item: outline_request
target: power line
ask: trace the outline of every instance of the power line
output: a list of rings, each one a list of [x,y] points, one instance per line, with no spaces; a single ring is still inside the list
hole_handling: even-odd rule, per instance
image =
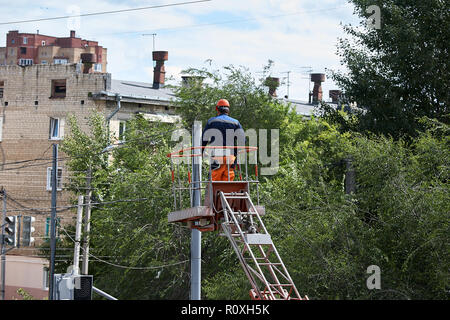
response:
[[[90,205],[95,206],[100,205],[104,205],[120,203],[131,202],[139,202],[154,199],[152,198],[137,198],[135,199],[122,199],[110,201],[100,202],[95,202],[90,204]],[[25,207],[22,209],[12,209],[6,210],[7,212],[28,211],[36,211],[37,214],[44,214],[48,213],[52,209],[51,207],[41,208],[31,208]],[[69,206],[56,206],[57,209],[62,209],[57,212],[67,211],[65,210],[67,210],[78,207],[78,205],[71,205]],[[163,188],[156,188],[159,189],[157,190],[170,192],[171,191]],[[82,204],[82,206],[86,206],[89,204]]]
[[[46,161],[48,162],[37,164],[30,164],[17,167],[11,168],[5,168],[0,171],[0,172],[4,171],[17,170],[24,168],[28,168],[31,167],[47,165],[52,163],[52,161]]]
[[[213,1],[211,0],[199,0],[195,1],[183,2],[178,3],[174,3],[162,5],[157,5],[137,8],[125,9],[109,11],[98,12],[94,13],[88,13],[76,15],[63,16],[46,18],[35,19],[4,22],[0,23],[0,25],[16,24],[34,22],[57,20],[72,18],[91,16],[100,15],[120,13],[127,12],[144,10],[160,8],[177,6],[191,4],[206,2]]]
[[[121,265],[113,263],[110,262],[99,258],[89,253],[89,257],[90,256],[96,260],[112,266],[125,269],[138,270],[146,270],[159,269],[163,268],[177,265],[185,263],[190,261],[188,259],[183,261],[158,266],[144,267],[134,267]],[[59,227],[69,237],[71,241],[75,243],[75,241],[67,232],[64,228],[60,227]]]
[[[5,166],[19,164],[30,162],[40,161],[47,160],[47,162],[39,164],[33,164],[12,168],[8,168],[0,170],[0,175],[4,171],[10,170],[14,170],[24,168],[43,165],[51,163],[52,157],[46,158],[38,157],[40,158],[29,159],[3,163],[0,165]],[[156,137],[171,133],[180,129],[179,128],[165,131],[142,137],[126,140],[126,143],[150,139]],[[70,155],[65,157],[61,157],[57,158],[57,161],[62,161],[75,158],[81,158],[85,159],[86,155],[84,154],[78,154]],[[128,145],[122,142],[118,142],[109,145],[112,146],[121,146],[121,148],[130,148],[134,146]],[[95,156],[100,155],[104,153],[103,151],[92,155]],[[150,141],[153,143],[159,142],[161,141]]]
[[[329,8],[322,9],[308,10],[295,12],[291,13],[267,16],[257,17],[256,18],[238,19],[223,21],[208,23],[188,25],[181,26],[175,27],[159,28],[157,29],[136,31],[120,32],[105,34],[103,35],[125,34],[145,32],[146,31],[167,31],[181,29],[200,27],[219,25],[226,24],[230,24],[242,22],[247,22],[268,19],[280,18],[285,17],[311,13],[337,10],[347,6],[347,4],[341,6]],[[148,34],[144,33],[143,36],[151,35],[153,34]]]
[[[30,162],[32,162],[44,160],[49,160],[52,158],[33,158],[35,159],[30,159],[17,161],[6,163],[1,164],[3,165],[20,164]]]

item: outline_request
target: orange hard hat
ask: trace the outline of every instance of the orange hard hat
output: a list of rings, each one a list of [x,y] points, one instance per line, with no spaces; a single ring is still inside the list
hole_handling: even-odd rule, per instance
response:
[[[224,99],[221,99],[217,102],[216,107],[228,107],[230,106],[228,100]]]

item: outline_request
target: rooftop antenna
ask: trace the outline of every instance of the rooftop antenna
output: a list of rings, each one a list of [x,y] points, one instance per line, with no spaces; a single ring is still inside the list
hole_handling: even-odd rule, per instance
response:
[[[153,51],[155,51],[155,38],[157,34],[156,33],[153,33],[149,34],[142,34],[142,36],[152,36],[153,38]]]
[[[150,34],[152,35],[153,39],[152,38],[153,42],[153,51],[155,51],[155,38],[157,34],[155,33]]]
[[[153,33],[149,34],[142,34],[142,36],[151,36],[153,37],[152,41],[153,47],[152,51],[155,51],[155,38],[157,34],[156,33]]]
[[[289,96],[289,91],[290,83],[290,79],[289,74],[290,76],[291,71],[288,71],[284,72],[280,72],[282,73],[286,73],[287,75],[287,91],[286,100]]]
[[[303,66],[299,68],[304,70],[303,71],[302,74],[305,75],[306,75],[307,73],[308,77],[302,77],[302,79],[308,79],[308,95],[312,94],[311,93],[311,84],[310,77],[313,70],[311,66]]]

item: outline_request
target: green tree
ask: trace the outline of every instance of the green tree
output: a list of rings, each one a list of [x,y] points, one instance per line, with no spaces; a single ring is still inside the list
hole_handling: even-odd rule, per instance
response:
[[[364,221],[373,233],[374,245],[380,253],[378,263],[382,271],[384,289],[391,289],[392,291],[371,292],[373,297],[384,298],[436,299],[448,299],[448,287],[449,279],[448,268],[450,264],[449,247],[449,190],[448,185],[449,151],[448,126],[441,125],[445,134],[439,133],[439,129],[434,127],[419,135],[409,148],[403,140],[395,141],[384,137],[357,138],[353,154],[358,178],[358,190],[355,197],[358,207],[364,214]]]
[[[242,67],[237,68],[233,66],[224,67],[223,73],[219,70],[193,69],[185,70],[185,73],[190,74],[193,78],[188,85],[176,88],[178,110],[183,119],[186,128],[191,128],[194,120],[202,121],[204,126],[209,118],[217,115],[215,108],[216,104],[219,99],[227,99],[230,104],[230,115],[240,121],[244,129],[251,128],[257,129],[262,128],[279,128],[290,112],[289,106],[273,98],[267,94],[266,75],[270,72],[271,64],[269,60],[269,64],[265,67],[265,71],[261,79],[256,79],[246,68]]]
[[[231,100],[233,114],[248,128],[280,129],[280,165],[277,175],[260,177],[261,204],[266,206],[265,223],[278,250],[301,294],[316,299],[448,299],[449,236],[448,171],[450,155],[448,126],[435,120],[423,119],[420,123],[425,129],[412,143],[376,135],[342,132],[339,126],[320,118],[305,119],[294,113],[280,101],[269,97],[262,87],[255,84],[246,70],[227,68],[223,79],[211,85],[195,83],[177,90],[178,104],[187,129],[195,118],[204,121],[214,114],[214,104],[220,97]],[[169,139],[174,128],[163,124],[152,124],[138,115],[127,124],[125,144],[112,150],[109,157],[102,152],[110,139],[104,135],[106,125],[101,121],[91,121],[93,135],[76,130],[76,121],[71,121],[72,133],[65,139],[63,150],[70,157],[69,168],[80,176],[73,179],[72,190],[84,193],[86,171],[90,166],[94,179],[94,196],[97,200],[92,212],[91,257],[90,271],[94,274],[96,286],[121,299],[187,299],[189,291],[189,257],[190,229],[167,223],[167,214],[173,210],[170,167],[167,155],[175,143]],[[227,239],[212,232],[202,234],[202,265],[203,299],[248,299],[249,284]],[[347,195],[344,190],[345,168],[342,159],[352,158],[356,173],[357,192]],[[367,269],[371,264],[381,267],[382,290],[371,291],[366,287]],[[241,90],[252,104],[239,104]],[[217,72],[210,77],[219,79]]]
[[[402,140],[397,141],[381,136],[365,136],[339,132],[337,128],[322,120],[289,123],[291,142],[281,150],[283,162],[279,173],[264,184],[262,202],[267,205],[269,213],[265,218],[282,255],[300,291],[315,299],[444,299],[448,298],[449,235],[448,166],[449,153],[448,126],[424,121],[428,130],[409,146]],[[353,194],[345,194],[343,182],[345,171],[339,160],[351,156],[356,172],[357,191]],[[366,268],[371,265],[379,265],[382,273],[382,290],[369,291],[366,286]]]
[[[418,120],[424,116],[448,123],[450,74],[449,52],[450,34],[450,13],[448,9],[450,2],[446,0],[388,0],[349,0],[355,6],[355,13],[362,19],[359,27],[350,25],[343,27],[349,37],[341,39],[338,44],[338,53],[348,72],[331,72],[334,81],[344,90],[345,103],[355,103],[363,110],[358,114],[359,121],[356,129],[361,132],[370,131],[376,133],[388,134],[396,138],[404,136],[416,136],[416,129],[423,129]],[[366,25],[366,20],[374,14],[365,10],[374,5],[380,8],[381,28],[371,28]]]
[[[100,114],[93,114],[89,120],[90,132],[83,132],[75,118],[69,118],[70,133],[64,141],[61,150],[69,157],[68,166],[73,173],[69,186],[75,194],[85,194],[87,173],[91,170],[92,201],[89,273],[94,275],[95,285],[103,290],[120,299],[188,299],[189,242],[188,230],[177,225],[167,223],[167,214],[172,208],[170,166],[166,156],[169,151],[170,135],[174,128],[166,124],[151,124],[138,115],[128,122],[125,137],[126,144],[117,144],[113,137],[108,137],[106,124]],[[61,227],[60,235],[66,245],[73,242],[73,227]],[[71,262],[61,263],[59,267],[64,273]],[[104,151],[110,142],[115,147],[108,153]]]

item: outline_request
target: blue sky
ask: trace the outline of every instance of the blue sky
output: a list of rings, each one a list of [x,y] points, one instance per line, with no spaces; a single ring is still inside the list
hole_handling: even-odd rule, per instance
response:
[[[0,25],[0,46],[5,46],[6,34],[9,30],[34,33],[37,29],[42,34],[67,37],[70,29],[76,29],[77,35],[90,40],[95,40],[108,49],[108,71],[116,79],[152,82],[153,77],[152,46],[152,36],[143,36],[142,34],[156,33],[156,50],[169,51],[169,59],[166,63],[167,74],[175,79],[172,83],[180,80],[180,72],[189,67],[209,67],[205,60],[212,59],[211,67],[217,69],[228,65],[245,66],[257,76],[270,59],[274,61],[272,75],[276,77],[286,77],[286,71],[290,71],[290,98],[307,101],[309,82],[304,74],[305,66],[311,66],[314,72],[323,72],[327,69],[342,69],[336,51],[337,38],[344,36],[340,23],[356,25],[359,21],[353,14],[353,6],[344,0],[213,0],[207,2],[178,6],[80,18],[79,23],[74,19],[68,19],[4,25]],[[48,0],[34,1],[16,0],[12,2],[0,0],[2,11],[0,22],[5,22],[71,15],[77,12],[88,13],[117,10],[183,2],[190,0],[87,0],[67,1]],[[323,85],[324,97],[328,99],[328,90],[337,88],[328,78]],[[288,89],[285,85],[278,89],[279,95],[285,95]]]

